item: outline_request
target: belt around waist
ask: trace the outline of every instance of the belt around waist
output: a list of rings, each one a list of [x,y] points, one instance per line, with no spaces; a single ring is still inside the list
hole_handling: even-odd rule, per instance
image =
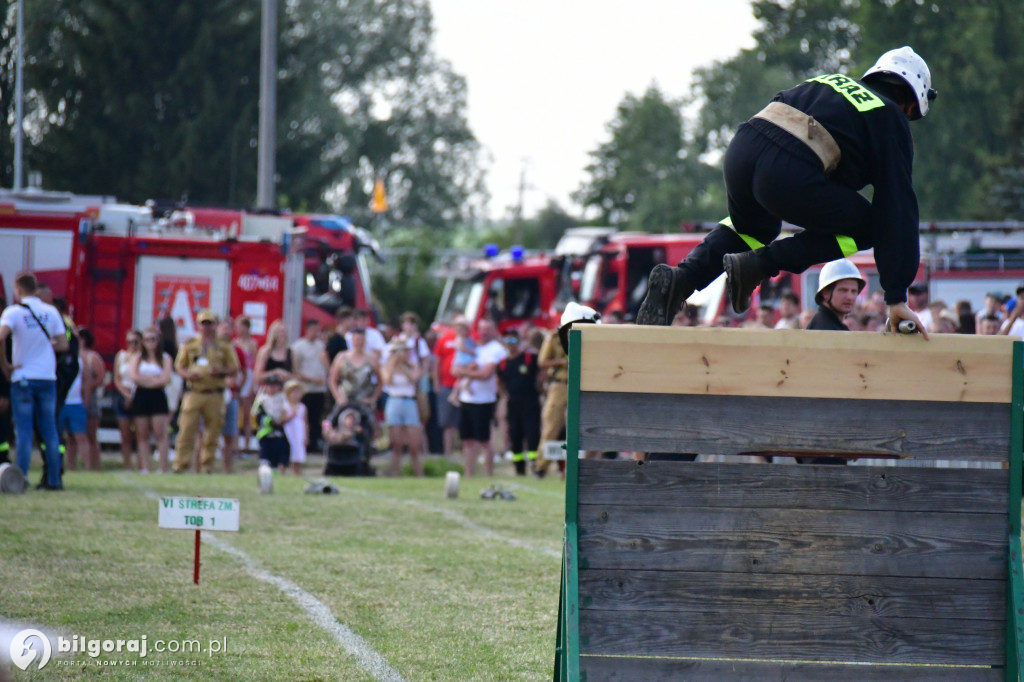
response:
[[[416,400],[415,396],[394,396],[390,395],[387,397],[391,400]]]
[[[217,389],[197,390],[190,390],[190,392],[200,394],[212,394],[221,393],[226,389],[222,388]]]
[[[754,118],[761,118],[781,128],[795,137],[808,146],[821,160],[826,174],[831,174],[841,160],[841,150],[827,129],[819,123],[811,116],[782,102],[770,102],[763,110],[755,114]]]

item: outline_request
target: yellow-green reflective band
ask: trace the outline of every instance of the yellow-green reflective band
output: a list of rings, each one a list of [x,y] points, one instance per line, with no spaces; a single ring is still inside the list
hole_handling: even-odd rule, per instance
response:
[[[746,243],[751,250],[755,250],[764,246],[765,245],[754,238],[736,231],[729,215],[724,219],[719,221],[720,225],[730,228]]]
[[[530,460],[536,460],[537,458],[537,452],[535,451],[531,451],[527,453],[527,458]]]
[[[854,254],[859,250],[853,238],[846,236],[837,235],[836,238],[838,244],[844,257],[847,257]]]
[[[806,82],[815,82],[827,85],[843,96],[860,112],[865,112],[884,106],[884,102],[872,92],[849,77],[841,74],[831,74],[811,78]]]
[[[0,452],[5,452],[10,450],[10,444],[7,442],[2,442],[4,443],[0,443]]]
[[[512,461],[515,462],[520,462],[524,461],[525,457],[522,453],[513,453]]]
[[[749,246],[751,250],[755,250],[764,246],[762,243],[750,236],[737,232],[735,233]]]

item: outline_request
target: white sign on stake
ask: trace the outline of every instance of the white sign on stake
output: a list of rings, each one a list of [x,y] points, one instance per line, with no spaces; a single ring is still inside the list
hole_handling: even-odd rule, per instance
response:
[[[158,524],[160,528],[193,530],[238,531],[240,504],[238,499],[222,498],[176,497],[164,497],[160,500]]]

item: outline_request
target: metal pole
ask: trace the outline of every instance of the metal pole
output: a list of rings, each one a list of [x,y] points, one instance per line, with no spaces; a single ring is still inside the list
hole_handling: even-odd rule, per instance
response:
[[[24,52],[23,47],[24,41],[23,0],[17,0],[16,39],[17,44],[16,59],[16,74],[15,97],[16,113],[14,147],[13,191],[18,191],[22,189],[23,128],[23,64]]]
[[[275,207],[274,192],[275,159],[276,85],[277,63],[276,57],[277,41],[277,0],[263,0],[262,8],[261,69],[259,123],[257,206],[261,208],[271,208]]]

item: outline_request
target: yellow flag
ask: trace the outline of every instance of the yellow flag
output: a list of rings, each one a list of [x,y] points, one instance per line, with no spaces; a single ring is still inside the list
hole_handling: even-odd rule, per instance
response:
[[[371,212],[376,213],[382,213],[386,212],[388,208],[383,179],[381,178],[377,178],[374,186],[373,195],[370,207]]]

